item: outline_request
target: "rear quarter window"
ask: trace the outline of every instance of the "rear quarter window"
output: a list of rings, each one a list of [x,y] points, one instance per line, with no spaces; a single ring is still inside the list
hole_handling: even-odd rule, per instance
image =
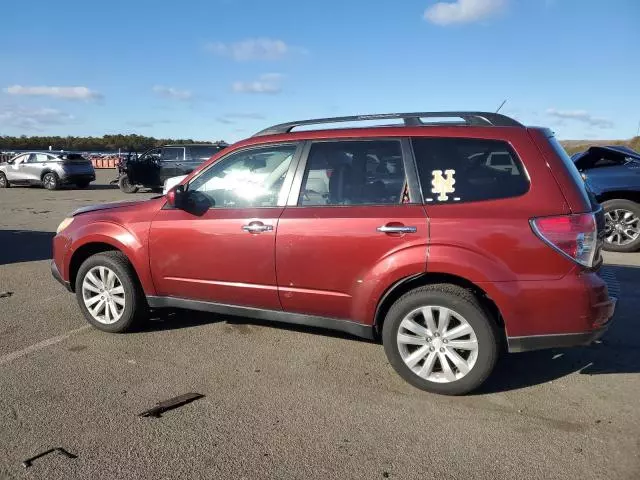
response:
[[[412,143],[424,200],[428,203],[461,203],[517,197],[526,193],[529,189],[529,179],[518,156],[508,143],[498,140],[459,138],[413,138]]]

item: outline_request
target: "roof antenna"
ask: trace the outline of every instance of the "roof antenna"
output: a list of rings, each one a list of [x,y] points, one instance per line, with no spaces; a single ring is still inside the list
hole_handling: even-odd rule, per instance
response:
[[[500,105],[496,111],[497,114],[505,104],[507,102],[506,98]]]

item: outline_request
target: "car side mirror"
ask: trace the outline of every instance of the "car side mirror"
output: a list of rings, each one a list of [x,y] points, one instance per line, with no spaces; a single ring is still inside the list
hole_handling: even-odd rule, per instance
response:
[[[167,192],[166,197],[168,204],[173,207],[179,209],[184,209],[186,201],[187,194],[185,190],[183,185],[177,185]]]

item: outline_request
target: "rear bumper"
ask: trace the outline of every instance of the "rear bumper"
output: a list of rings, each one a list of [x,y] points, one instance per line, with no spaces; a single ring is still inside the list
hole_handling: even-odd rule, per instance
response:
[[[575,291],[567,291],[567,299],[574,298],[576,302],[568,302],[572,307],[572,316],[582,322],[584,326],[580,330],[569,333],[554,333],[534,335],[508,336],[507,343],[509,352],[522,352],[542,349],[570,347],[588,345],[602,337],[611,325],[620,292],[619,284],[613,273],[604,268],[597,275],[593,273],[586,275],[583,279],[583,285],[586,289],[585,296],[586,302],[581,304]]]
[[[72,290],[69,282],[64,280],[62,277],[54,260],[52,260],[50,265],[51,269],[52,276],[70,292],[72,292]]]
[[[95,173],[91,174],[92,173],[82,174],[73,174],[69,173],[71,174],[66,174],[60,178],[62,183],[71,184],[79,182],[91,182],[96,180],[96,176]]]

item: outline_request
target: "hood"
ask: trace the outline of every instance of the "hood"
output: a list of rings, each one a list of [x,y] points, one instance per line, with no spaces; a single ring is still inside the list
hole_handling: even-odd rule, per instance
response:
[[[100,204],[83,207],[72,212],[71,216],[76,216],[81,214],[93,212],[98,211],[114,209],[136,205],[140,204],[144,202],[144,200],[139,200],[137,201],[123,201]]]
[[[629,157],[636,160],[640,160],[640,153],[639,153],[628,147],[624,146],[593,146],[585,151],[581,152],[575,154],[571,157],[574,163],[578,161],[588,155],[593,154],[605,154],[609,155],[613,154],[619,156]]]

